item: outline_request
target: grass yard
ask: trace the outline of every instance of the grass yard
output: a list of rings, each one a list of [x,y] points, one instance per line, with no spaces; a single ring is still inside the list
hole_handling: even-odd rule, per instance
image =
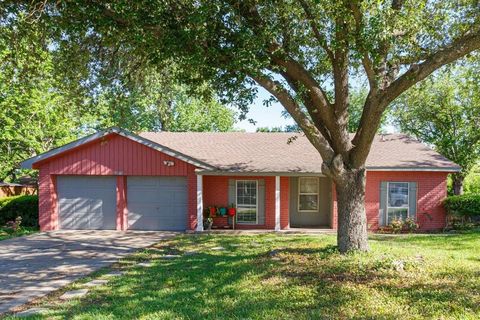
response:
[[[22,228],[22,230],[14,234],[8,233],[5,228],[1,227],[0,228],[0,241],[3,240],[15,237],[27,235],[32,234],[38,232],[38,229],[36,228],[32,228],[28,227]]]
[[[50,308],[45,318],[102,319],[340,319],[480,319],[480,231],[462,234],[442,235],[372,235],[370,242],[372,249],[368,254],[339,255],[334,247],[335,237],[330,235],[312,236],[264,234],[239,236],[221,235],[185,235],[162,243],[122,261],[115,268],[127,270],[125,275],[113,278],[107,285],[93,289],[87,297],[69,302],[58,302],[59,293],[39,302],[37,306]],[[142,267],[135,264],[143,260],[153,261],[152,267]],[[172,259],[162,259],[164,254],[181,255]],[[67,289],[81,288],[83,283],[76,283]],[[102,271],[93,277],[102,278]]]

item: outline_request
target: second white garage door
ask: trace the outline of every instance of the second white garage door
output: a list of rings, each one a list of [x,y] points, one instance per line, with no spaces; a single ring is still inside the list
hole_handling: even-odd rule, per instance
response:
[[[133,176],[127,178],[127,197],[128,219],[128,229],[133,230],[186,230],[187,222],[187,211],[188,207],[187,200],[187,182],[185,177],[159,177]]]

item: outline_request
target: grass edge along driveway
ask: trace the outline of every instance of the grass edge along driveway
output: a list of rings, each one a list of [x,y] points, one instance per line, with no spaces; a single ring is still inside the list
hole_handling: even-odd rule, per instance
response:
[[[15,233],[11,233],[7,232],[6,228],[2,227],[0,227],[0,241],[16,237],[18,237],[33,234],[39,232],[38,228],[26,227],[23,228],[19,231]]]
[[[39,301],[36,306],[49,309],[44,317],[50,319],[72,318],[77,319],[272,319],[410,319],[432,318],[453,319],[480,319],[480,231],[461,234],[416,235],[370,235],[371,252],[340,255],[335,248],[335,236],[327,235],[314,236],[265,234],[259,235],[181,235],[119,261],[113,268],[125,271],[123,276],[110,278],[108,284],[91,289],[87,297],[64,302],[58,300],[59,292]],[[84,283],[94,278],[105,278],[100,271],[62,290],[84,288]],[[147,261],[152,265],[142,266],[137,263]]]

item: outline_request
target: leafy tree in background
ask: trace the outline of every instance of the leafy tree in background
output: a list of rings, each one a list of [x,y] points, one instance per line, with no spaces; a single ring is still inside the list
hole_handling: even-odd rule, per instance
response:
[[[168,1],[45,1],[25,1],[20,8],[49,23],[60,31],[64,40],[71,41],[73,35],[95,34],[107,48],[112,44],[121,44],[126,56],[145,60],[158,67],[176,61],[180,79],[190,87],[208,81],[224,100],[236,105],[244,112],[257,94],[256,84],[262,86],[281,103],[322,157],[321,171],[335,182],[338,205],[338,245],[341,252],[368,249],[365,207],[365,163],[385,109],[401,94],[442,66],[452,62],[473,51],[480,48],[480,14],[477,0],[453,1],[428,0],[356,1],[305,0],[277,1],[227,1],[219,0],[197,1],[186,0]],[[368,79],[369,92],[364,102],[359,126],[352,139],[348,132],[349,80],[353,73]]]
[[[275,133],[276,132],[299,132],[300,130],[298,126],[296,125],[286,125],[282,127],[258,127],[256,130],[256,132],[271,132]]]
[[[118,126],[134,132],[144,131],[232,131],[235,123],[236,114],[231,109],[220,103],[214,97],[197,98],[189,94],[186,87],[175,83],[171,75],[166,77],[164,69],[162,73],[151,69],[147,76],[140,81],[124,80],[115,82],[111,85],[105,87],[92,103],[91,109],[92,115],[91,124],[97,128],[104,128],[112,126]]]
[[[469,74],[474,68],[459,67],[453,69],[442,70],[424,82],[417,85],[406,94],[402,95],[393,105],[393,118],[403,132],[407,133],[432,146],[437,151],[462,167],[462,171],[453,175],[453,186],[454,194],[463,194],[463,180],[471,169],[480,160],[480,84],[474,76]]]
[[[42,34],[28,23],[22,22],[13,26],[4,20],[0,25],[0,170],[0,180],[7,178],[15,179],[15,170],[17,163],[31,156],[70,141],[76,137],[78,124],[74,120],[75,107],[69,99],[65,99],[63,88],[59,86],[52,72],[54,65],[51,57],[46,49],[47,44],[42,38]]]
[[[473,167],[465,178],[464,182],[465,188],[464,188],[465,193],[472,194],[480,194],[480,164],[477,164],[477,165]]]
[[[55,40],[42,23],[27,19],[24,12],[14,10],[14,14],[0,16],[0,180],[15,180],[19,161],[64,144],[93,131],[116,125],[134,131],[232,131],[236,115],[232,110],[218,102],[205,84],[201,85],[203,96],[192,98],[185,86],[179,85],[175,78],[173,64],[161,69],[144,67],[138,64],[129,64],[120,53],[110,61],[90,59],[90,50],[96,47],[87,47],[80,41]],[[115,69],[110,68],[109,63],[117,65]]]

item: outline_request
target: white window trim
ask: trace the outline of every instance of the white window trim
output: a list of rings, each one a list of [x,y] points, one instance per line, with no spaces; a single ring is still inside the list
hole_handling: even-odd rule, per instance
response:
[[[258,224],[258,180],[255,180],[247,179],[245,180],[236,180],[235,183],[235,199],[237,211],[237,215],[235,217],[237,225],[238,224],[242,224],[246,225],[253,224]],[[238,216],[238,207],[239,209],[238,200],[238,182],[253,182],[251,181],[255,182],[256,188],[256,203],[255,207],[256,211],[255,223],[251,222],[242,222],[237,220]]]
[[[297,208],[298,212],[319,212],[320,208],[319,199],[320,201],[319,195],[320,191],[319,184],[319,177],[299,177],[298,180],[298,191],[297,204]],[[303,195],[316,195],[317,199],[317,210],[301,210],[300,207],[300,196]],[[301,180],[306,178],[310,179],[315,178],[317,182],[317,193],[302,193],[301,190]]]
[[[388,181],[387,184],[387,190],[386,209],[386,223],[388,223],[389,208],[390,209],[407,208],[407,218],[410,218],[410,183],[405,181]],[[406,183],[407,185],[407,207],[390,207],[389,204],[389,189],[390,183]]]

